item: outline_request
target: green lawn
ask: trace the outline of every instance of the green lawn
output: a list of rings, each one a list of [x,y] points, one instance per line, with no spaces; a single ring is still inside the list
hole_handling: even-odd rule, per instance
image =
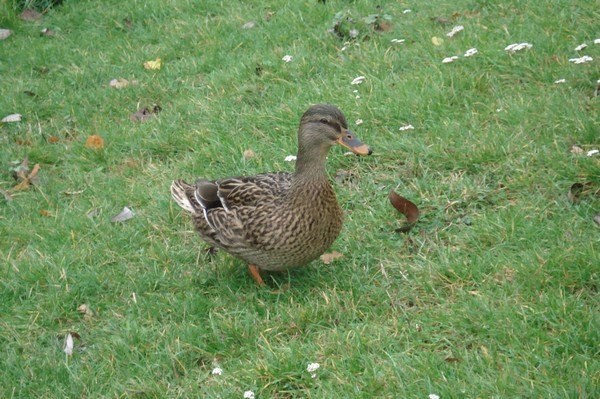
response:
[[[600,264],[600,227],[593,218],[600,213],[600,155],[585,154],[600,147],[600,97],[593,96],[600,77],[600,9],[590,1],[490,1],[482,0],[387,2],[329,0],[275,1],[84,1],[66,0],[35,22],[23,21],[9,3],[0,4],[0,27],[13,31],[0,45],[0,118],[19,112],[22,122],[0,123],[0,213],[0,398],[243,398],[246,390],[260,398],[488,398],[596,398],[600,396],[600,318],[598,292]],[[284,158],[296,152],[296,130],[301,114],[314,103],[334,103],[342,109],[355,133],[375,150],[371,157],[347,157],[339,147],[329,153],[328,170],[345,213],[344,230],[332,248],[345,256],[326,266],[320,260],[288,275],[265,275],[269,288],[256,287],[244,263],[222,252],[210,257],[186,215],[170,198],[169,185],[174,178],[214,177],[294,169]],[[390,188],[417,203],[423,215],[408,235],[395,232],[403,220],[386,199]],[[19,191],[11,173],[23,159],[41,166],[34,186]],[[157,116],[143,122],[129,120],[140,107],[161,106]],[[136,217],[123,223],[110,222],[127,205]],[[85,141],[94,134],[103,138],[103,149],[88,148]],[[510,54],[504,47],[525,41],[533,47]],[[63,352],[67,334],[75,336],[72,357]],[[161,70],[144,70],[143,63],[161,58]],[[121,89],[109,87],[110,80],[122,78],[131,84]],[[574,200],[567,195],[575,182],[584,186]],[[568,60],[585,54],[594,60],[576,65]],[[321,364],[312,379],[306,365],[315,362]],[[337,170],[348,171],[351,178],[334,180]],[[446,34],[459,24],[465,28],[450,39]],[[470,47],[479,51],[471,57],[462,56]],[[51,28],[53,36],[40,35],[41,28]],[[441,61],[449,56],[461,56],[449,64]],[[365,76],[363,84],[350,84],[358,76]]]

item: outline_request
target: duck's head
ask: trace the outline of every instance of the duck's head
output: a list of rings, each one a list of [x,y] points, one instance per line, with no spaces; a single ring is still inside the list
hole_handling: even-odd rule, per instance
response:
[[[319,104],[310,107],[304,114],[301,119],[298,135],[299,145],[300,148],[313,149],[318,148],[321,152],[326,154],[332,145],[339,144],[349,149],[356,154],[361,155],[369,155],[373,152],[370,147],[362,143],[348,127],[344,115],[335,105]]]

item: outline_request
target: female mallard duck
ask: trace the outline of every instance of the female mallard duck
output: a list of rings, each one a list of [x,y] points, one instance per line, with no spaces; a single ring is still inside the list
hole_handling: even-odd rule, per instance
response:
[[[172,197],[183,209],[191,213],[194,226],[204,241],[248,262],[253,277],[259,285],[265,285],[258,270],[277,271],[300,267],[319,257],[336,239],[342,228],[342,211],[327,177],[325,168],[326,156],[333,145],[340,144],[360,155],[372,154],[371,149],[360,141],[348,128],[342,112],[334,105],[316,105],[309,108],[301,118],[298,134],[299,145],[294,173],[283,172],[265,173],[247,177],[232,177],[212,181],[200,178],[193,186],[181,180],[174,181],[171,186]]]

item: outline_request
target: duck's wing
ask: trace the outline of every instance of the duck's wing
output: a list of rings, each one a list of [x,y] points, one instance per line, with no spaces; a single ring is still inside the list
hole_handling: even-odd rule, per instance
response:
[[[259,174],[255,176],[226,178],[214,181],[202,179],[197,180],[194,186],[180,180],[174,181],[171,186],[172,198],[185,210],[192,213],[195,227],[204,239],[235,253],[247,245],[245,231],[257,216],[252,209],[261,204],[276,208],[283,197],[291,186],[292,174],[285,172]]]
[[[277,202],[278,198],[282,198],[291,186],[292,174],[285,172],[279,172],[275,173],[265,173],[253,176],[221,179],[213,183],[216,187],[216,195],[220,201],[222,206],[227,210],[233,207],[248,206],[256,206],[264,202]]]

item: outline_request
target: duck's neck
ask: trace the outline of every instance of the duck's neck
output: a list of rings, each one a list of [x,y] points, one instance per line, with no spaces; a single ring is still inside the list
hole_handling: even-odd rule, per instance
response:
[[[300,144],[298,152],[294,176],[294,180],[298,182],[311,182],[317,184],[328,183],[328,179],[326,173],[326,159],[329,148],[312,148],[308,149]]]

